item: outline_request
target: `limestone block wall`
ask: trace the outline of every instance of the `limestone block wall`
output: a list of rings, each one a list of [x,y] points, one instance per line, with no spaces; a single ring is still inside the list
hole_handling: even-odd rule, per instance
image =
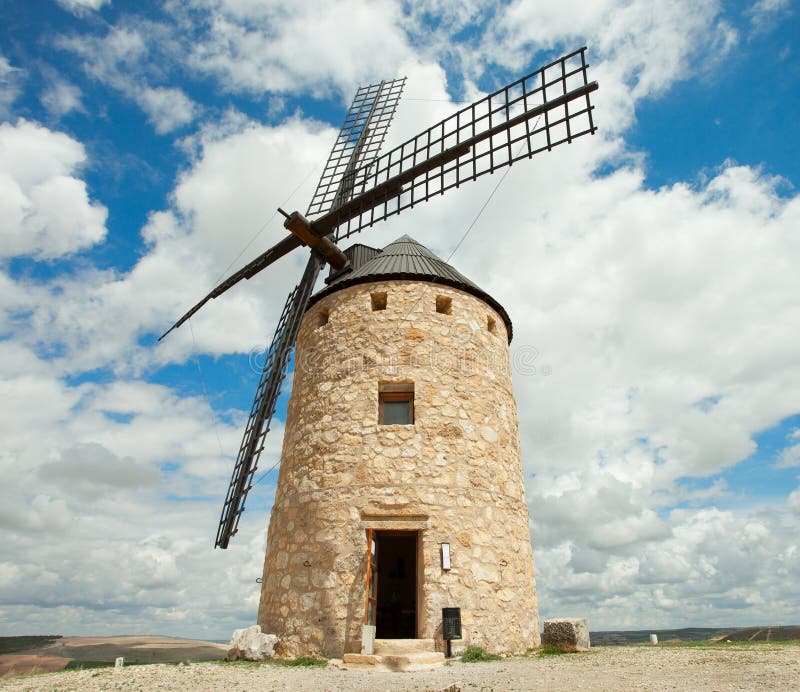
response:
[[[337,656],[360,649],[367,528],[420,531],[417,637],[436,639],[441,648],[441,607],[458,605],[462,610],[464,644],[474,644],[496,652],[519,652],[540,643],[531,545],[520,458],[516,406],[512,391],[507,334],[501,316],[480,299],[459,290],[427,282],[384,281],[350,287],[331,293],[307,311],[299,333],[292,395],[289,404],[277,490],[269,526],[259,617],[262,630],[280,636],[284,654]],[[379,385],[383,383],[414,383],[415,418],[414,425],[378,425]],[[452,570],[441,569],[440,544],[451,544]],[[387,309],[372,311],[371,293],[387,293]],[[450,315],[437,312],[437,299],[450,299]]]

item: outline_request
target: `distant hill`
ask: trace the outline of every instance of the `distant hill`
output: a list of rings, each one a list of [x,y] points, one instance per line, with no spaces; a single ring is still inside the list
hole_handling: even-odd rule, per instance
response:
[[[786,626],[770,627],[766,626],[764,627],[754,627],[739,629],[718,639],[740,642],[745,641],[779,641],[800,640],[800,626]]]
[[[39,635],[37,636],[18,636],[0,637],[0,655],[41,648],[53,643],[57,640],[61,638],[61,635]]]
[[[650,634],[656,634],[660,643],[671,641],[693,642],[700,641],[723,641],[728,640],[733,642],[752,641],[777,641],[800,640],[800,626],[782,626],[774,627],[765,626],[761,627],[735,628],[705,628],[655,629],[631,631],[603,631],[589,632],[592,645],[624,645],[649,643]]]
[[[736,632],[741,628],[697,628],[663,629],[653,628],[655,629],[632,631],[604,631],[590,632],[590,638],[592,645],[625,645],[645,643],[649,643],[650,634],[656,634],[660,643],[671,640],[687,641],[706,641],[713,638],[720,637]]]

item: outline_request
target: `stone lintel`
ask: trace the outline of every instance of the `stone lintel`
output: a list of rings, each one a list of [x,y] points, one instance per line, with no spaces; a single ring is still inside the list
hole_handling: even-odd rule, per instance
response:
[[[370,514],[362,513],[360,525],[362,529],[385,530],[407,530],[411,531],[428,529],[430,526],[429,516],[420,514],[406,514],[384,515]]]

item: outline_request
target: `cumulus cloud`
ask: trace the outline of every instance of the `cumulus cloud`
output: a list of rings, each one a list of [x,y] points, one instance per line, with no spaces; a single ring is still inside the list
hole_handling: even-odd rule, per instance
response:
[[[66,486],[72,490],[77,489],[84,494],[95,494],[105,492],[112,488],[133,488],[157,484],[159,480],[159,474],[157,469],[138,463],[131,457],[120,458],[98,443],[90,442],[77,444],[61,451],[58,459],[42,464],[39,469],[39,475],[43,482]]]
[[[60,117],[74,111],[85,111],[81,100],[82,94],[80,88],[59,78],[54,78],[42,94],[40,98],[41,102],[50,114],[56,117]]]
[[[752,24],[753,31],[757,33],[762,33],[770,30],[781,17],[791,10],[791,4],[790,0],[757,0],[747,11]]]
[[[255,92],[294,92],[300,90],[317,96],[329,94],[330,84],[347,98],[358,84],[395,76],[397,67],[413,55],[402,28],[402,10],[398,3],[385,0],[370,3],[354,0],[320,5],[312,0],[270,3],[242,3],[235,0],[194,0],[190,5],[205,15],[207,29],[191,47],[187,61],[195,70],[216,76],[225,89]],[[297,50],[298,36],[302,36],[302,50]]]
[[[69,136],[21,119],[16,124],[0,123],[0,256],[32,255],[37,258],[47,259],[64,255],[89,247],[103,240],[106,233],[105,223],[107,215],[105,207],[90,200],[85,183],[75,175],[87,158],[83,146]]]
[[[157,133],[165,134],[192,122],[195,116],[196,108],[194,102],[185,95],[179,88],[146,88],[135,97],[137,102],[147,114]]]
[[[800,466],[800,445],[793,445],[783,449],[778,456],[777,465],[778,468],[787,468]]]
[[[32,310],[32,315],[18,326],[18,337],[31,345],[44,341],[60,352],[51,362],[64,373],[105,367],[137,372],[152,365],[183,360],[195,350],[210,353],[245,353],[264,346],[279,315],[288,292],[299,279],[306,256],[298,251],[257,277],[240,285],[202,310],[192,321],[155,348],[138,343],[145,334],[159,334],[221,280],[285,235],[275,210],[280,204],[302,204],[292,194],[305,179],[301,198],[309,199],[314,182],[308,175],[326,155],[334,132],[317,124],[291,120],[274,129],[244,122],[238,131],[203,135],[200,156],[193,169],[182,175],[174,192],[174,208],[152,214],[142,233],[149,250],[127,274],[87,269],[74,276],[58,277],[45,286],[22,279],[11,283],[4,314],[7,322],[22,311]],[[265,162],[293,161],[296,173],[288,179],[280,164],[265,169]]]
[[[111,4],[111,0],[56,0],[63,8],[76,15],[81,16],[91,11],[96,11],[105,5]]]
[[[152,82],[165,78],[165,66],[175,61],[178,42],[170,27],[154,22],[131,20],[130,24],[115,25],[103,36],[82,36],[60,37],[57,42],[58,46],[79,56],[88,75],[116,90],[143,110],[158,134],[165,134],[193,122],[199,107],[178,87],[153,86]]]
[[[22,70],[12,66],[6,57],[0,54],[0,117],[6,117],[10,112],[10,108],[21,92],[22,83]]]
[[[217,638],[251,621],[258,597],[257,578],[266,538],[266,517],[256,509],[243,518],[242,529],[249,540],[238,542],[224,553],[213,550],[213,539],[231,467],[231,456],[219,454],[219,446],[232,451],[239,441],[239,420],[229,425],[216,420],[205,399],[177,396],[165,387],[137,380],[114,381],[108,384],[67,385],[43,362],[16,346],[16,354],[2,345],[17,365],[27,361],[39,374],[36,378],[6,369],[0,382],[3,396],[16,402],[16,417],[8,410],[0,422],[0,473],[16,481],[0,486],[0,522],[6,538],[0,557],[0,586],[3,592],[3,634],[24,631],[63,631],[112,634],[127,631],[163,632]],[[274,464],[282,432],[279,425],[264,455],[264,464]],[[207,591],[210,580],[217,595],[203,598],[205,614],[198,620],[194,612],[197,595]],[[252,492],[251,509],[259,507],[268,488],[261,486]]]

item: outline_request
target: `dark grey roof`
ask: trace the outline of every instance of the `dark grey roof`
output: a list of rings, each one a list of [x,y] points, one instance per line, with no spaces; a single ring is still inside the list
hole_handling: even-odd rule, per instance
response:
[[[499,313],[506,325],[510,342],[512,335],[512,325],[509,317],[504,308],[492,297],[458,271],[408,235],[404,235],[381,250],[363,245],[357,244],[345,250],[345,254],[350,258],[352,269],[340,274],[332,274],[327,280],[328,286],[313,296],[309,303],[309,307],[324,297],[338,290],[354,285],[390,279],[408,279],[435,283],[450,286],[471,294],[484,301]]]

